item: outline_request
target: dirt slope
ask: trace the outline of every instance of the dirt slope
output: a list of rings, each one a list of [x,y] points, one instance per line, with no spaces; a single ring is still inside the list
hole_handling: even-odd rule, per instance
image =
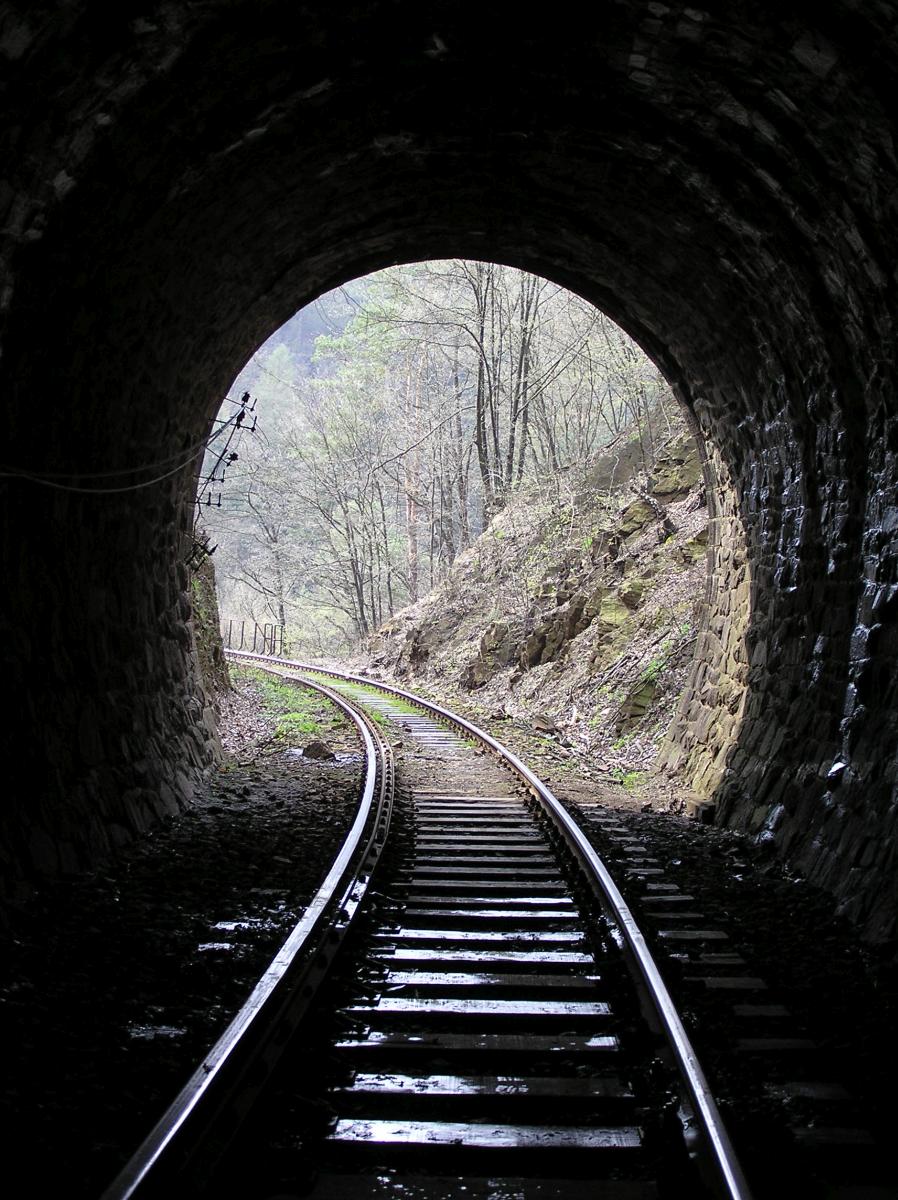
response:
[[[369,640],[355,666],[374,674],[404,681],[410,688],[450,695],[487,724],[503,722],[548,744],[555,758],[575,755],[587,776],[623,789],[634,800],[670,807],[670,791],[650,771],[685,680],[704,603],[708,523],[697,446],[680,428],[647,460],[626,442],[578,473],[562,473],[549,488],[521,491],[455,563],[447,579],[419,602],[401,611]]]

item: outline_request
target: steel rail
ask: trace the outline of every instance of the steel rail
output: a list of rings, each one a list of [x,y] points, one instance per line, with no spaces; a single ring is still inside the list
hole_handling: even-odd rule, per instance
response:
[[[391,747],[380,735],[374,722],[329,688],[303,680],[338,706],[357,728],[365,751],[365,773],[356,817],[321,886],[238,1012],[136,1151],[102,1195],[101,1200],[125,1200],[182,1194],[186,1184],[196,1185],[225,1148],[232,1133],[267,1078],[323,978],[369,886],[388,831],[392,806],[393,765]]]
[[[601,858],[573,818],[545,784],[514,754],[489,734],[464,718],[430,701],[392,685],[366,677],[289,660],[228,650],[228,657],[275,661],[290,669],[346,681],[394,695],[436,716],[486,745],[524,781],[578,859],[593,887],[610,909],[620,929],[669,1045],[709,1153],[710,1166],[717,1178],[719,1194],[730,1200],[751,1200],[752,1194],[704,1072],[652,953],[631,911]]]

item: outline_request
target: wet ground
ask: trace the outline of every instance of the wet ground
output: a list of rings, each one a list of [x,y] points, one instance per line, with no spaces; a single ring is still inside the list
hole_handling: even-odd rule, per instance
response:
[[[0,1008],[3,1071],[0,1098],[6,1170],[20,1164],[34,1196],[96,1197],[137,1144],[237,1009],[320,883],[357,809],[361,753],[348,723],[328,724],[327,739],[337,754],[336,761],[310,761],[275,734],[276,721],[260,712],[258,690],[249,683],[230,705],[225,740],[229,756],[193,809],[159,829],[100,872],[45,888],[21,913],[3,939]]]
[[[22,1166],[34,1195],[96,1196],[225,1025],[323,877],[356,808],[359,757],[350,729],[328,731],[338,761],[310,762],[289,752],[259,708],[259,694],[250,683],[232,707],[226,722],[227,761],[197,805],[99,873],[49,887],[34,898],[4,940],[0,1011],[3,1044],[2,1127],[9,1144],[6,1167]],[[618,815],[681,890],[700,896],[702,914],[726,929],[730,947],[745,960],[744,973],[763,978],[771,997],[788,1008],[795,1033],[814,1040],[856,1102],[859,1122],[872,1115],[873,1133],[890,1135],[890,1065],[897,1061],[895,948],[860,948],[825,896],[783,872],[746,840],[668,815],[642,814],[623,792]],[[790,1106],[797,1128],[815,1119],[800,1095],[778,1095],[763,1060],[739,1055],[726,997],[691,985],[682,959],[667,953],[665,969],[731,1119],[751,1137],[751,1126],[768,1129],[771,1104]],[[601,828],[606,790],[549,751],[532,764],[548,777],[560,798],[576,805],[603,853],[619,858],[621,849]],[[422,766],[431,782],[439,772],[438,753]],[[638,913],[644,906],[633,881],[624,884]]]
[[[676,816],[616,811],[616,830],[604,806],[581,803],[573,808],[618,881],[657,958],[732,1133],[763,1200],[791,1197],[876,1200],[898,1197],[898,1172],[890,1153],[894,1112],[894,1064],[898,1059],[898,980],[894,947],[862,946],[827,895],[787,872],[750,839]],[[668,940],[661,927],[713,930],[723,938],[712,943]],[[662,888],[683,896],[682,912],[660,918],[657,902]],[[714,953],[733,960],[733,965],[708,966]]]

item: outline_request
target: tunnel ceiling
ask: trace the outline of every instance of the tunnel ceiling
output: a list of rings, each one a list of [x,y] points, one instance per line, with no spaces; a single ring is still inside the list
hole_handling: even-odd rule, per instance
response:
[[[30,297],[20,288],[20,319],[70,323],[72,299],[63,283],[97,291],[93,320],[140,327],[173,321],[194,356],[218,335],[240,343],[231,363],[320,289],[390,261],[450,253],[514,260],[576,285],[632,330],[672,373],[689,358],[701,364],[735,326],[750,332],[727,349],[733,375],[768,366],[786,325],[824,324],[834,306],[851,322],[846,296],[885,283],[890,261],[877,242],[893,196],[882,175],[894,166],[882,106],[893,78],[882,59],[884,30],[836,5],[812,27],[780,6],[719,4],[716,11],[658,4],[604,3],[588,18],[562,8],[551,21],[518,22],[464,5],[334,4],[325,15],[289,4],[134,7],[124,20],[66,5],[42,30],[6,26],[6,44],[17,49],[8,96],[21,107],[12,150],[34,207],[23,214],[19,258],[35,277]],[[56,313],[47,313],[49,278],[59,299]]]
[[[89,475],[153,463],[161,475],[203,437],[224,389],[256,346],[303,303],[347,278],[399,261],[451,255],[503,261],[544,274],[597,302],[654,356],[715,446],[708,469],[731,482],[732,505],[720,505],[711,576],[712,619],[677,732],[684,763],[710,757],[722,820],[763,832],[877,936],[892,928],[888,868],[897,735],[891,702],[894,655],[894,302],[896,169],[891,112],[898,38],[894,3],[600,3],[587,10],[564,3],[539,16],[472,4],[169,2],[102,9],[84,2],[0,7],[3,113],[2,389],[7,401],[6,463],[44,478],[43,485],[7,480],[3,550],[10,596],[10,678],[24,699],[8,729],[22,773],[5,812],[7,857],[20,873],[75,868],[189,798],[192,780],[209,760],[212,720],[192,665],[188,574],[179,567],[189,520],[190,469],[146,489],[95,494]],[[751,563],[746,636],[728,599],[746,576],[737,524]],[[737,675],[749,688],[738,704],[723,685]],[[151,470],[113,478],[124,487],[154,477]]]

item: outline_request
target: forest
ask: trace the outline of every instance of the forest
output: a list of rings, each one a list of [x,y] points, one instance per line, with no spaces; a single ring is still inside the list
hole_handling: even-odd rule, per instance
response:
[[[303,309],[260,348],[235,381],[218,417],[199,478],[196,541],[214,555],[222,616],[283,625],[288,654],[343,654],[436,585],[520,488],[553,488],[565,473],[587,465],[620,437],[633,434],[650,460],[653,445],[669,427],[673,400],[656,367],[627,335],[591,304],[548,280],[504,265],[453,259],[393,267],[348,284]]]

